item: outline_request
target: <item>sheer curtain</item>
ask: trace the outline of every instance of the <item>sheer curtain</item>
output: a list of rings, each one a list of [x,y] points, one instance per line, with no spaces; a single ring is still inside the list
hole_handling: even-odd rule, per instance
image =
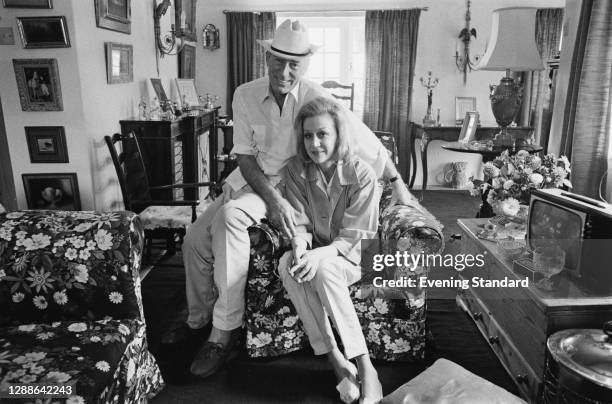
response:
[[[420,13],[420,9],[408,10],[381,10],[367,11],[365,20],[366,54],[366,67],[364,121],[371,129],[392,132],[397,141],[401,155],[407,155],[410,151],[407,137],[411,103]],[[407,174],[406,160],[400,158],[400,170],[403,175]]]
[[[255,40],[260,39],[269,39],[273,37],[276,25],[276,17],[274,12],[263,12],[259,13],[247,12],[226,12],[228,36],[228,56],[227,105],[226,110],[231,115],[231,106],[234,91],[239,85],[263,76],[265,72],[265,51]]]
[[[551,101],[551,87],[550,68],[542,71],[536,71],[532,73],[531,90],[531,97],[528,101],[529,114],[530,118],[529,126],[533,126],[536,143],[545,146],[548,141],[548,137],[550,129]],[[546,9],[539,9],[536,14],[536,45],[544,63],[553,59],[559,47],[563,21],[563,8],[548,8]]]
[[[581,68],[573,72],[571,76],[579,82],[575,99],[575,118],[568,125],[567,135],[561,151],[571,156],[572,168],[571,180],[574,186],[573,192],[597,198],[600,179],[608,167],[608,162],[610,145],[612,105],[612,3],[607,0],[593,0],[591,10],[584,49]]]

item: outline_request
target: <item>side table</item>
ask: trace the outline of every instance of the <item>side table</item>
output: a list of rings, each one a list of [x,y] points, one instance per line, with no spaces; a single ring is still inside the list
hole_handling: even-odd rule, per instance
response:
[[[467,268],[459,273],[460,278],[471,281],[468,289],[458,289],[457,304],[468,314],[516,384],[523,397],[529,402],[541,402],[540,398],[545,367],[546,343],[547,337],[559,330],[571,328],[601,328],[602,324],[612,318],[612,296],[595,294],[584,289],[565,273],[557,275],[557,286],[551,291],[540,290],[530,281],[527,287],[487,287],[473,286],[472,278],[476,277],[488,280],[521,280],[526,278],[514,272],[512,260],[501,254],[494,242],[480,239],[477,235],[487,221],[486,219],[458,219],[458,224],[462,233],[460,251],[464,254],[484,254],[484,266]]]
[[[417,138],[421,140],[421,148],[420,148],[423,177],[421,195],[421,201],[427,186],[428,175],[427,170],[427,154],[429,143],[434,140],[439,140],[447,142],[457,141],[461,130],[461,126],[449,125],[426,127],[419,123],[414,122],[410,122],[410,154],[407,165],[408,174],[406,178],[410,178],[409,188],[412,188],[415,180],[417,167],[415,143]],[[492,139],[499,131],[499,127],[488,127],[478,126],[475,133],[476,140],[485,140]],[[515,127],[508,128],[508,132],[517,138],[527,138],[534,128],[531,127]],[[411,164],[412,166],[412,176],[410,176],[411,172]]]

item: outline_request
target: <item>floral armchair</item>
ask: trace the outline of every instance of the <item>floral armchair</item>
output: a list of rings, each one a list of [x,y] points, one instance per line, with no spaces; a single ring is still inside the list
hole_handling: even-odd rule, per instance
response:
[[[292,303],[285,291],[277,272],[278,260],[290,247],[288,240],[282,238],[279,232],[267,222],[263,221],[249,228],[251,244],[249,271],[246,292],[246,308],[247,352],[252,357],[265,357],[281,355],[301,349],[307,345],[307,339]],[[350,290],[371,357],[391,361],[416,361],[424,358],[426,334],[425,321],[425,290],[417,288],[409,291],[360,287],[353,285]],[[397,205],[390,207],[391,189],[387,183],[384,188],[380,204],[380,219],[379,232],[382,251],[394,254],[397,250],[417,253],[433,254],[441,252],[444,248],[441,224],[414,199],[410,205]],[[388,268],[388,273],[394,273],[410,277],[418,277],[426,274],[427,267],[419,267],[413,272],[399,268]],[[397,155],[393,138],[385,134],[379,137],[393,158]],[[384,241],[402,240],[396,243]],[[364,274],[363,279],[372,275]]]
[[[147,348],[146,333],[141,297],[139,272],[143,242],[143,232],[139,218],[131,212],[98,213],[94,212],[39,211],[16,211],[0,214],[0,342],[0,391],[5,391],[9,384],[54,384],[72,387],[69,396],[52,402],[81,403],[141,403],[161,390],[164,384],[159,368]]]

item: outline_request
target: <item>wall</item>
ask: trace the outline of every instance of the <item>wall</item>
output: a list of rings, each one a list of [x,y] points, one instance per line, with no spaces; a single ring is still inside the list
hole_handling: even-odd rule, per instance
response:
[[[411,117],[419,123],[425,114],[427,107],[426,91],[417,80],[431,70],[434,77],[439,77],[439,84],[434,90],[432,107],[434,112],[439,108],[442,122],[455,122],[455,96],[476,97],[481,123],[496,126],[490,107],[488,83],[497,83],[504,73],[482,71],[469,73],[465,86],[462,75],[455,66],[454,56],[458,33],[465,25],[466,1],[462,0],[384,0],[373,2],[366,0],[343,1],[323,0],[298,1],[294,0],[213,0],[198,2],[197,27],[210,23],[217,26],[221,33],[221,48],[213,51],[198,48],[196,85],[200,93],[212,93],[220,96],[220,105],[225,109],[227,52],[226,20],[222,10],[247,11],[321,11],[411,8],[428,6],[429,10],[421,14]],[[545,7],[564,7],[565,0],[473,0],[471,4],[471,27],[476,27],[478,38],[471,44],[472,54],[483,53],[490,33],[492,12],[495,8],[514,6]],[[429,184],[442,183],[443,169],[449,161],[465,160],[469,162],[469,170],[476,174],[480,172],[480,157],[455,153],[442,150],[437,141],[431,144],[429,150]],[[420,159],[415,185],[421,186]]]
[[[137,113],[137,105],[141,95],[148,99],[152,90],[147,80],[151,77],[157,77],[156,60],[153,30],[153,11],[156,0],[133,0],[131,35],[96,27],[94,1],[53,1],[53,9],[30,9],[0,8],[0,26],[12,26],[16,38],[15,45],[0,47],[2,54],[0,61],[0,92],[3,102],[3,109],[19,208],[26,208],[26,203],[22,184],[21,173],[77,172],[82,208],[104,210],[122,208],[116,174],[103,140],[104,136],[119,131],[119,120],[134,117]],[[57,58],[64,110],[55,112],[25,112],[21,110],[12,61],[19,58]],[[45,49],[23,49],[18,33],[15,16],[44,16],[61,15],[66,17],[71,44],[71,48]],[[24,127],[37,125],[65,126],[69,163],[63,164],[32,164],[29,160]],[[131,44],[134,50],[133,83],[107,85],[104,42],[108,41]],[[177,56],[168,56],[160,60],[159,75],[168,93],[174,94],[172,79],[177,76]],[[170,10],[162,21],[162,27],[168,27],[175,14]]]

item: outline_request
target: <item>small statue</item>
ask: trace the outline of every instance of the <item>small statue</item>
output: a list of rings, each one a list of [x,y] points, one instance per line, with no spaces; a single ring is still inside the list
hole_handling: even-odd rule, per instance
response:
[[[424,126],[433,126],[437,123],[433,118],[431,108],[432,107],[433,91],[432,91],[438,84],[439,80],[438,78],[432,79],[432,72],[428,70],[427,78],[423,77],[419,78],[421,83],[427,90],[427,95],[428,103],[426,116],[424,117],[423,122]]]

